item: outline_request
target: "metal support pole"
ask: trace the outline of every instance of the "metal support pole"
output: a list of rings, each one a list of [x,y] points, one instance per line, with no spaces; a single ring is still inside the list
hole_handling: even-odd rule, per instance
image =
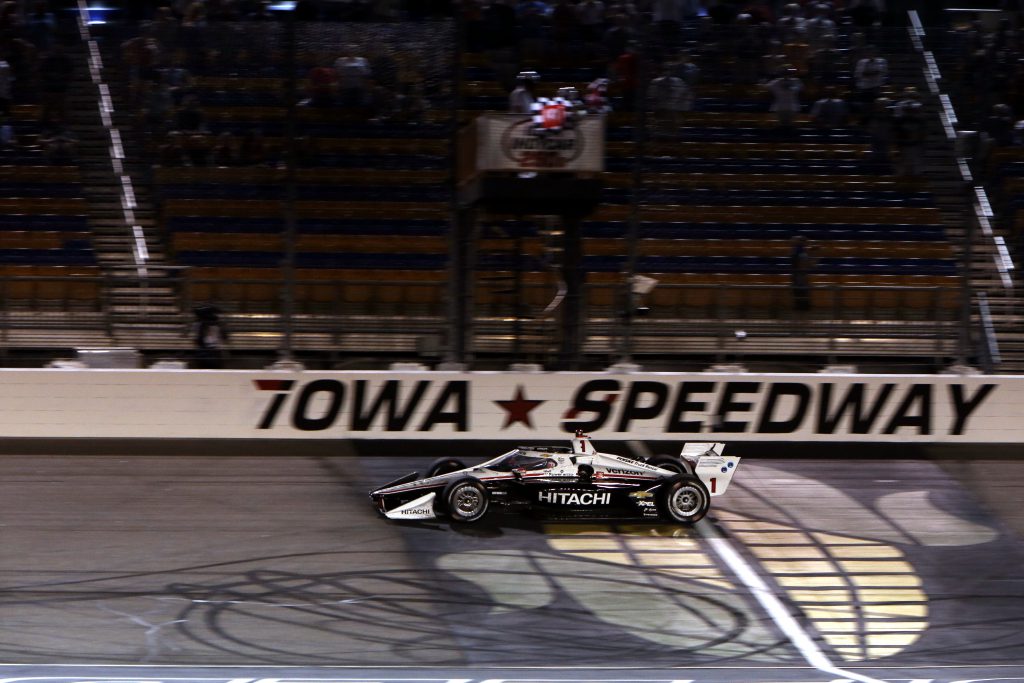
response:
[[[472,281],[476,210],[464,206],[456,211],[449,230],[449,251],[450,261],[447,285],[447,326],[445,364],[465,364],[469,362],[470,341],[472,333],[473,285]]]
[[[281,295],[282,344],[278,356],[278,362],[293,363],[293,318],[295,305],[296,247],[296,175],[295,128],[297,87],[296,78],[296,24],[294,11],[287,11],[284,33],[287,75],[286,80],[286,93],[287,105],[285,146],[286,154],[286,171],[284,213],[285,223],[285,248],[282,266],[283,285]]]
[[[627,258],[620,300],[623,306],[622,315],[622,332],[619,364],[632,364],[633,327],[636,305],[632,282],[635,274],[639,251],[641,201],[643,186],[643,164],[646,151],[646,105],[643,95],[644,90],[641,86],[637,92],[634,113],[634,156],[631,182],[630,205],[627,240]],[[638,63],[638,83],[645,83],[644,62],[641,58]]]
[[[562,320],[560,362],[561,369],[570,370],[579,369],[582,355],[583,335],[582,331],[583,301],[583,289],[585,285],[585,275],[582,264],[581,217],[574,215],[562,216],[563,228],[563,279],[565,283],[566,293],[562,308]]]
[[[472,314],[472,268],[473,239],[477,217],[474,209],[461,207],[458,196],[459,188],[458,166],[460,155],[460,114],[462,98],[462,58],[465,36],[465,24],[462,11],[457,11],[455,15],[454,38],[451,52],[453,91],[450,113],[449,162],[449,195],[450,219],[448,235],[449,270],[446,286],[447,294],[444,365],[454,368],[466,365],[468,361]]]

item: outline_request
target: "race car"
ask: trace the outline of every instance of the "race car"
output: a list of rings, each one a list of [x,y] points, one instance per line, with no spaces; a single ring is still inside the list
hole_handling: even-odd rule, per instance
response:
[[[740,457],[723,457],[724,443],[687,443],[678,456],[657,456],[646,461],[595,451],[589,436],[577,432],[570,447],[543,447],[521,446],[472,468],[452,458],[434,462],[422,478],[415,472],[372,491],[369,496],[382,515],[393,520],[422,520],[444,518],[469,524],[483,519],[493,507],[538,513],[552,519],[660,519],[691,525],[706,516],[711,498],[725,493],[739,464]]]

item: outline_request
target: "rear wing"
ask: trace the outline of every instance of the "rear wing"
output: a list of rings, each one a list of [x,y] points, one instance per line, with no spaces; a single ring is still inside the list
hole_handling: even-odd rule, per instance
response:
[[[705,485],[712,496],[722,495],[727,489],[740,461],[740,457],[732,456],[727,458],[723,455],[725,443],[688,443],[683,446],[680,456],[694,464],[694,473]]]

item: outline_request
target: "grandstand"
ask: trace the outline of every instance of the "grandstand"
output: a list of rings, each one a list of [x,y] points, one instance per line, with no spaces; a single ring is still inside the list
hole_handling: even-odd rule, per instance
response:
[[[194,24],[170,15],[143,22],[110,11],[107,24],[82,23],[62,37],[76,66],[69,92],[76,105],[69,121],[79,143],[74,161],[54,164],[37,141],[41,105],[17,102],[12,113],[19,139],[0,171],[7,192],[0,204],[4,352],[53,356],[72,346],[136,347],[150,359],[187,358],[193,346],[192,310],[203,303],[221,308],[231,333],[231,361],[241,367],[293,356],[315,367],[355,362],[370,350],[388,359],[494,368],[525,361],[552,367],[602,368],[620,360],[667,368],[694,368],[727,361],[762,367],[850,364],[939,369],[955,363],[1013,370],[1024,358],[1012,353],[1014,284],[1010,270],[999,277],[998,242],[982,234],[963,186],[941,94],[911,18],[900,14],[864,31],[836,6],[824,68],[805,34],[789,35],[784,24],[749,34],[784,55],[805,86],[793,124],[780,125],[769,86],[784,61],[749,57],[735,31],[699,19],[667,37],[638,17],[632,29],[638,52],[610,59],[600,41],[581,34],[562,40],[551,22],[511,46],[482,43],[470,17],[307,23],[282,10],[265,22],[225,15]],[[539,71],[538,95],[548,97],[610,77],[601,201],[575,228],[547,212],[468,207],[459,190],[455,159],[467,152],[462,134],[482,113],[506,111],[511,81],[519,70]],[[852,101],[858,95],[855,68],[871,40],[889,62],[889,76],[880,94],[897,103],[908,86],[923,93],[927,141],[923,167],[906,172],[907,149],[880,149],[872,118],[857,109],[841,123],[814,121],[810,106],[833,88]],[[989,156],[991,189],[1008,213],[990,227],[1011,242],[1016,235],[1017,148],[1006,148]],[[657,75],[685,67],[693,76],[686,104],[669,113],[649,85]],[[807,307],[795,303],[794,244],[811,244]],[[579,346],[565,359],[566,319],[583,320]],[[563,295],[577,249],[581,299]],[[362,59],[365,73],[350,83],[342,61]],[[637,275],[657,281],[647,294],[629,293]]]

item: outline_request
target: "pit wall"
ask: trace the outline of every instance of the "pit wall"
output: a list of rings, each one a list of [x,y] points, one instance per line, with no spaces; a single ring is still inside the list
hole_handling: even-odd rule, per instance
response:
[[[1024,442],[1024,377],[984,375],[914,375],[655,373],[340,372],[12,369],[0,371],[0,437],[7,439],[131,439],[310,440],[339,439],[392,440],[561,441],[579,429],[603,440],[699,440],[785,442],[861,442],[931,444],[1015,444]]]

